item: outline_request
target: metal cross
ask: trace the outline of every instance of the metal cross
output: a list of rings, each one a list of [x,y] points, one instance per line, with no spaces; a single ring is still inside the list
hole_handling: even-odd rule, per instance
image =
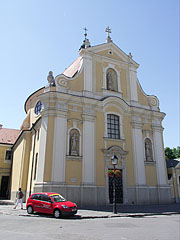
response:
[[[110,26],[108,26],[105,31],[106,32],[108,33],[108,38],[111,32],[111,29],[108,27]]]
[[[86,38],[88,29],[86,27],[82,29],[85,31],[84,37],[85,35],[85,40]]]

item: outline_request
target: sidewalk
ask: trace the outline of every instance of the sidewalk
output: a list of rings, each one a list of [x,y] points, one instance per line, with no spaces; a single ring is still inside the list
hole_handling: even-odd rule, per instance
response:
[[[112,206],[100,207],[92,207],[80,208],[78,209],[78,213],[72,218],[75,219],[84,219],[103,218],[124,217],[140,217],[156,215],[163,215],[180,214],[180,204],[178,204],[172,203],[174,204],[148,205],[118,205],[117,208],[117,214],[113,214],[113,208]],[[23,206],[23,210],[20,209],[20,205],[17,209],[13,209],[14,202],[13,202],[9,200],[0,200],[0,214],[8,215],[21,216],[41,217],[43,215],[36,214],[28,215],[26,211],[26,205],[24,202]]]

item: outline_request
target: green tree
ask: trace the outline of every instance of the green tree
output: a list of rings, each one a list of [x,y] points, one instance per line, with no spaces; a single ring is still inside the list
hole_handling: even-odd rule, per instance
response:
[[[165,158],[166,160],[175,159],[180,157],[180,147],[179,146],[176,148],[172,148],[172,149],[168,147],[165,148]]]

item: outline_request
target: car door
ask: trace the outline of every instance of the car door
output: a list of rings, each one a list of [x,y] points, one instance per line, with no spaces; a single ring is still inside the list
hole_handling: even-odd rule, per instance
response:
[[[53,207],[51,199],[48,195],[44,194],[42,194],[41,199],[42,207],[42,211],[43,213],[52,214]]]
[[[32,201],[34,211],[41,212],[42,210],[41,195],[42,194],[34,194],[31,198],[31,203]]]

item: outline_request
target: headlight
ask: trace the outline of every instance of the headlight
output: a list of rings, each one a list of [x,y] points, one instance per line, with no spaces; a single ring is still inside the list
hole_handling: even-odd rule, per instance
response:
[[[65,205],[62,205],[63,208],[69,208]]]

